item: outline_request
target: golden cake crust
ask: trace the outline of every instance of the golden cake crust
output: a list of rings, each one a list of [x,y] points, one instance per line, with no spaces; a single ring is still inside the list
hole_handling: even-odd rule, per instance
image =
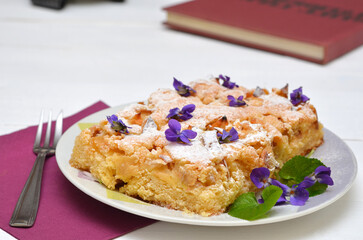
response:
[[[270,94],[266,89],[263,95],[254,98],[253,91],[242,87],[231,89],[222,87],[216,79],[194,81],[189,84],[196,92],[193,96],[182,97],[173,89],[160,89],[150,95],[146,104],[140,103],[131,105],[116,114],[126,125],[131,127],[127,135],[114,132],[107,120],[103,120],[97,125],[83,131],[76,139],[70,163],[73,167],[90,172],[108,188],[117,190],[131,196],[136,196],[146,201],[170,208],[207,216],[223,213],[226,209],[240,194],[255,190],[249,178],[250,171],[257,167],[266,167],[273,171],[279,169],[287,160],[296,155],[302,155],[319,146],[323,141],[322,125],[318,121],[315,108],[308,102],[295,107],[290,102],[283,91],[274,89]],[[194,104],[196,107],[192,118],[181,123],[182,129],[192,129],[198,133],[191,145],[169,142],[165,137],[165,131],[168,127],[168,114],[170,109],[178,107],[179,109],[188,104]],[[237,130],[239,137],[237,141],[220,145],[215,134],[222,129],[229,130],[233,127]],[[227,98],[229,94],[236,98],[243,95],[247,105],[242,107],[229,107]]]

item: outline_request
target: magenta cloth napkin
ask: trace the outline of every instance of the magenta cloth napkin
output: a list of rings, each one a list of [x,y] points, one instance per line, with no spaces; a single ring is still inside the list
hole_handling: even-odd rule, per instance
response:
[[[9,226],[9,221],[19,196],[35,161],[36,156],[33,154],[32,149],[37,127],[33,126],[7,135],[0,136],[0,227],[7,232],[19,239],[85,239],[89,240],[94,239],[109,239],[117,237],[150,224],[156,221],[124,212],[104,204],[83,193],[70,183],[63,175],[57,165],[55,157],[48,158],[45,163],[43,175],[39,211],[33,228],[14,228]],[[64,131],[76,122],[88,115],[100,110],[107,108],[108,106],[102,102],[98,102],[93,105],[74,115],[64,119]]]

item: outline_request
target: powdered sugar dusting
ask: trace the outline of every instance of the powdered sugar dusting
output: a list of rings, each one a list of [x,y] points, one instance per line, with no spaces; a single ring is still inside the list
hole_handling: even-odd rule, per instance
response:
[[[248,122],[251,127],[254,131],[253,133],[248,134],[245,138],[241,139],[240,139],[242,143],[250,143],[261,142],[265,142],[270,140],[267,134],[267,131],[263,129],[262,125],[260,124],[253,124],[249,122]],[[246,122],[248,121],[243,121]]]
[[[273,93],[266,95],[259,96],[263,99],[269,104],[274,105],[286,105],[290,107],[292,106],[291,102],[287,99],[288,98],[282,97]]]
[[[150,117],[149,117],[146,122],[143,129],[143,134],[154,134],[157,130],[157,126],[154,120]]]
[[[197,163],[206,164],[210,163],[214,159],[222,159],[224,155],[216,137],[216,131],[203,131],[199,129],[193,128],[193,131],[196,131],[198,135],[194,141],[193,139],[191,145],[182,144],[178,143],[169,143],[165,148],[172,158],[177,160],[190,162],[193,163]]]
[[[242,123],[248,123],[250,127],[251,127],[253,131],[245,136],[246,137],[241,137],[236,141],[222,145],[223,150],[227,153],[233,151],[233,148],[239,149],[244,145],[250,145],[259,142],[263,143],[267,141],[271,141],[271,139],[268,135],[267,131],[263,129],[262,125],[258,124],[253,124],[247,121],[243,121]]]
[[[221,159],[225,156],[224,155],[223,151],[218,141],[217,136],[217,131],[213,130],[214,131],[206,131],[202,134],[202,138],[204,143],[204,145],[212,155],[213,155],[217,158]]]
[[[158,89],[157,91],[152,93],[149,98],[148,101],[149,104],[155,107],[161,104],[171,101],[176,101],[176,100],[181,98],[179,94],[174,90],[168,89]]]
[[[140,135],[136,135],[130,134],[124,136],[126,137],[122,140],[125,142],[129,142],[127,143],[131,144],[134,142],[143,142],[152,141],[162,134],[163,133],[157,130],[157,126],[152,118],[149,117]],[[141,128],[140,126],[136,125],[137,126]]]
[[[185,161],[193,163],[197,163],[208,164],[213,156],[211,154],[202,144],[200,141],[193,141],[191,145],[182,144],[178,143],[169,143],[165,148],[165,149],[173,159],[180,161]]]

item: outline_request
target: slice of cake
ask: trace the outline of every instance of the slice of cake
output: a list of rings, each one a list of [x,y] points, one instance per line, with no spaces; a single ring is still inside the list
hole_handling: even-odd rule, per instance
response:
[[[287,96],[287,88],[269,90],[257,88],[250,90],[237,86],[224,76],[215,79],[194,81],[187,86],[176,80],[174,82],[174,89],[160,89],[150,95],[147,103],[132,104],[113,116],[103,120],[97,125],[83,131],[76,139],[70,163],[75,168],[88,171],[107,187],[161,206],[207,216],[221,214],[242,193],[255,190],[248,176],[255,167],[268,167],[272,172],[279,169],[287,160],[296,155],[303,155],[322,144],[323,140],[322,126],[318,121],[316,110],[300,89],[294,91],[290,101]]]

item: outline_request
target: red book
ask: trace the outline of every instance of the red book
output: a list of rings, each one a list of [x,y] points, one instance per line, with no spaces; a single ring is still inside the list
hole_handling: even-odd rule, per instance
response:
[[[165,8],[167,15],[166,25],[173,29],[214,38],[221,40],[291,56],[322,64],[326,63],[363,44],[363,0],[196,0]]]

